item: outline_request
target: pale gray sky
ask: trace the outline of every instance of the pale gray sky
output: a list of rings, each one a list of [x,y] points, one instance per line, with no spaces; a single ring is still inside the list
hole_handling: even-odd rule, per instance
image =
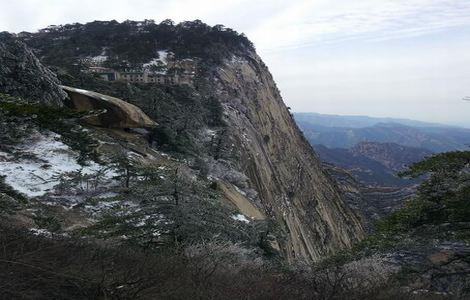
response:
[[[199,19],[211,25],[223,24],[247,35],[255,44],[259,53],[272,72],[287,104],[295,111],[311,111],[323,113],[400,117],[459,125],[470,127],[470,103],[460,99],[470,94],[470,0],[260,0],[256,1],[250,0],[150,0],[146,1],[104,0],[0,0],[0,29],[13,32],[32,31],[51,25],[98,20],[134,20],[153,19],[157,22],[167,18],[179,21]]]

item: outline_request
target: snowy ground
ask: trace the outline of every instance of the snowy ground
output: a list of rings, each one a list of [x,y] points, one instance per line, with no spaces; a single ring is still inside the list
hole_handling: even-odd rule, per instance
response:
[[[96,173],[105,168],[91,161],[87,166],[82,166],[77,163],[77,154],[66,145],[60,141],[60,136],[54,133],[40,134],[39,133],[15,148],[16,151],[12,154],[0,152],[0,175],[6,176],[5,182],[16,190],[30,197],[42,196],[48,192],[53,191],[54,187],[60,183],[60,176],[66,176],[70,172],[81,171],[83,175],[88,175]]]

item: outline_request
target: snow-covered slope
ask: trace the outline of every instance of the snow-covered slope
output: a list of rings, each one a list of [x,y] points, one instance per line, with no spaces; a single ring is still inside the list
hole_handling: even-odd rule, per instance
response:
[[[99,174],[110,179],[112,178],[113,172],[94,162],[88,162],[88,166],[82,166],[77,162],[78,154],[60,140],[60,135],[52,132],[39,133],[39,132],[15,147],[12,153],[0,152],[0,174],[5,175],[5,182],[19,192],[24,194],[29,197],[43,196],[44,194],[54,192],[54,187],[60,184],[62,180],[67,179],[73,173],[79,172],[84,175],[94,175]]]

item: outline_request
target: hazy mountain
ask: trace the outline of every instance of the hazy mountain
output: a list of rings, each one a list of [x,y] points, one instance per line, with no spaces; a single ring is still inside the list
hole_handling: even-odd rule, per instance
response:
[[[470,129],[407,120],[393,119],[383,119],[364,117],[334,116],[306,113],[295,114],[295,119],[311,144],[320,144],[332,148],[350,148],[360,142],[367,141],[385,143],[393,143],[410,147],[421,148],[434,152],[441,152],[459,149],[460,150],[468,149],[470,142]]]
[[[391,143],[362,142],[349,149],[354,156],[365,156],[373,160],[378,162],[387,168],[394,172],[402,171],[414,163],[420,161],[426,157],[432,155],[432,152],[426,149],[409,147]]]
[[[318,125],[328,127],[337,127],[360,128],[373,126],[380,123],[394,123],[416,127],[454,127],[446,125],[435,123],[412,120],[408,119],[379,117],[362,116],[348,115],[341,115],[323,114],[312,112],[295,112],[295,119],[299,122],[303,122],[314,125]]]

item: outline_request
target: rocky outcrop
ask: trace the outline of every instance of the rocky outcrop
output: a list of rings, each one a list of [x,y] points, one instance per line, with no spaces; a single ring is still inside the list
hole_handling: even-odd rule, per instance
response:
[[[364,231],[359,219],[346,205],[332,180],[324,171],[319,160],[298,128],[283,101],[270,73],[259,57],[250,51],[243,57],[235,57],[216,70],[213,80],[216,84],[216,93],[223,106],[228,129],[225,133],[226,144],[231,145],[233,153],[232,162],[240,171],[248,176],[250,187],[256,190],[262,207],[266,213],[284,227],[287,237],[284,241],[280,241],[285,256],[291,260],[302,259],[313,261],[319,260],[343,248],[349,247],[363,237]]]
[[[61,86],[68,94],[70,98],[72,107],[81,112],[92,111],[96,112],[82,119],[87,123],[91,125],[112,128],[149,128],[154,127],[158,124],[152,120],[139,108],[134,105],[117,98],[102,94],[90,91],[65,86]]]
[[[9,33],[3,32],[0,35],[0,93],[7,94],[16,97],[20,97],[29,102],[39,102],[43,104],[54,106],[62,106],[67,96],[59,86],[59,82],[54,73],[40,63],[31,50]]]

